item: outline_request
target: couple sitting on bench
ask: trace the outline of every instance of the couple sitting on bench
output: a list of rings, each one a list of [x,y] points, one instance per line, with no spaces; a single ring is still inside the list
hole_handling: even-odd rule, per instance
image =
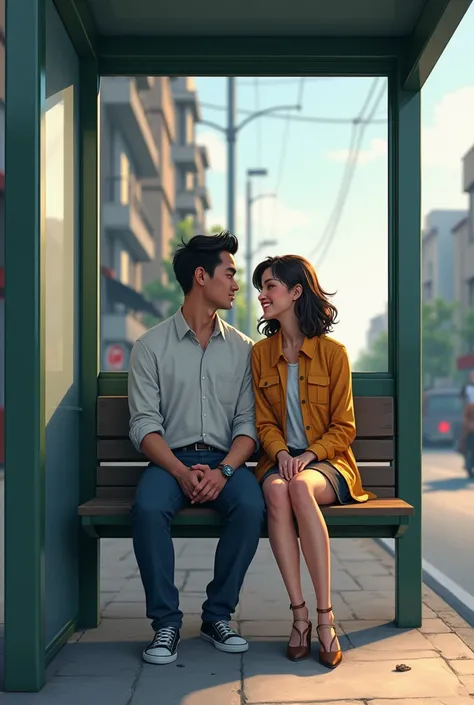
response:
[[[216,551],[214,577],[207,588],[207,598],[202,607],[201,637],[223,652],[238,653],[248,650],[248,642],[230,627],[231,614],[235,611],[244,577],[257,549],[265,513],[271,545],[286,587],[294,620],[286,655],[294,662],[310,656],[312,626],[301,588],[299,546],[294,520],[296,516],[301,547],[315,590],[318,618],[319,662],[333,669],[343,657],[334,627],[330,593],[330,555],[328,530],[319,505],[366,501],[374,496],[364,491],[351,446],[355,432],[350,366],[344,346],[327,336],[338,313],[321,288],[312,265],[302,257],[291,255],[266,259],[256,267],[253,278],[262,308],[261,328],[266,338],[255,343],[222,320],[215,311],[231,308],[239,287],[235,279],[238,240],[227,231],[215,236],[196,236],[178,248],[173,259],[174,272],[186,299],[177,313],[145,333],[133,346],[129,372],[130,437],[135,447],[151,461],[139,482],[132,510],[134,548],[146,595],[146,610],[156,634],[143,653],[144,660],[155,665],[176,661],[183,615],[179,608],[179,594],[174,582],[174,552],[170,527],[175,513],[189,505],[206,505],[219,511],[226,523]],[[262,453],[255,471],[244,465],[260,443]]]

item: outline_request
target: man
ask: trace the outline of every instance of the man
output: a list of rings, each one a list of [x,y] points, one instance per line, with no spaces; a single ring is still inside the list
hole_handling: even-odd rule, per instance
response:
[[[264,514],[263,497],[253,473],[244,464],[256,448],[254,404],[250,366],[251,340],[220,319],[216,309],[230,309],[239,288],[235,280],[236,267],[234,258],[238,245],[236,237],[225,231],[215,236],[196,236],[178,248],[173,259],[175,275],[185,294],[184,304],[176,314],[148,331],[135,343],[131,355],[129,375],[130,435],[132,442],[151,462],[139,481],[132,511],[134,548],[146,594],[147,615],[152,621],[155,636],[143,653],[144,661],[155,664],[167,664],[176,660],[182,619],[174,577],[174,553],[170,525],[174,514],[185,507],[205,505],[217,510],[227,521],[216,551],[214,577],[207,588],[207,600],[203,603],[201,636],[222,651],[233,653],[247,651],[248,643],[229,626],[231,613],[235,611],[243,579],[257,548]]]

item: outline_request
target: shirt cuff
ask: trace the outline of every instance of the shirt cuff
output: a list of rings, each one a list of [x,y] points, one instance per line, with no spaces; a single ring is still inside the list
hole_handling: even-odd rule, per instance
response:
[[[264,449],[269,458],[274,462],[276,462],[277,453],[284,450],[288,452],[288,447],[283,441],[279,440],[275,440],[269,444],[268,448]]]
[[[251,438],[255,443],[258,448],[258,440],[256,430],[254,425],[250,423],[241,423],[233,426],[232,432],[232,441],[234,441],[237,436],[246,436]]]
[[[311,452],[315,453],[319,462],[324,460],[328,458],[328,453],[326,448],[321,442],[317,442],[307,447]]]
[[[130,431],[129,435],[133,445],[138,452],[142,452],[141,447],[142,442],[146,435],[153,433],[157,433],[162,436],[164,435],[164,431],[163,427],[158,424],[149,422],[132,427]]]

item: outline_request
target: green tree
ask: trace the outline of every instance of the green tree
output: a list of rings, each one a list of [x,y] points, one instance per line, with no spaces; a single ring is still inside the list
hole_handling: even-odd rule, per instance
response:
[[[462,340],[464,344],[466,349],[466,353],[470,353],[474,352],[474,308],[470,307],[464,314],[459,333]]]
[[[361,372],[386,372],[388,369],[388,335],[386,331],[383,331],[375,341],[371,349],[367,349],[362,352],[353,366],[354,371]]]
[[[431,302],[424,303],[422,307],[422,353],[423,375],[425,386],[432,386],[436,379],[449,378],[454,368],[454,360],[455,340],[457,332],[454,320],[454,315],[456,304],[448,303],[439,298]]]
[[[194,226],[192,220],[186,219],[177,224],[175,236],[170,243],[170,250],[169,257],[162,260],[163,275],[161,279],[157,279],[151,282],[144,287],[144,293],[147,299],[157,304],[157,308],[161,310],[163,314],[162,318],[170,317],[177,311],[184,301],[184,296],[181,288],[175,277],[172,265],[172,256],[178,245],[189,240],[194,233]],[[144,321],[149,328],[161,320],[151,316],[147,316]]]

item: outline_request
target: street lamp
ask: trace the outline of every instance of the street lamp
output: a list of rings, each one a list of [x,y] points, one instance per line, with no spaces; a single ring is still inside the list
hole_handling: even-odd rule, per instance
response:
[[[235,156],[237,132],[255,119],[274,112],[285,110],[301,110],[301,105],[286,105],[276,106],[256,111],[247,116],[240,124],[236,124],[236,117],[237,111],[236,102],[236,81],[235,77],[228,77],[227,91],[228,95],[227,108],[227,126],[225,127],[211,121],[204,120],[200,120],[200,124],[206,125],[225,134],[227,143],[227,228],[235,235],[235,202],[236,160]],[[227,318],[228,322],[233,325],[235,320],[235,309],[230,309]]]
[[[246,233],[247,237],[246,260],[246,280],[247,284],[246,295],[246,333],[250,338],[251,334],[251,316],[252,258],[262,247],[276,244],[275,240],[268,240],[261,241],[254,252],[252,250],[252,224],[251,211],[253,203],[264,198],[277,198],[275,193],[260,194],[254,197],[252,196],[251,181],[251,177],[262,176],[266,176],[268,172],[266,169],[249,169],[247,172],[246,197]]]

